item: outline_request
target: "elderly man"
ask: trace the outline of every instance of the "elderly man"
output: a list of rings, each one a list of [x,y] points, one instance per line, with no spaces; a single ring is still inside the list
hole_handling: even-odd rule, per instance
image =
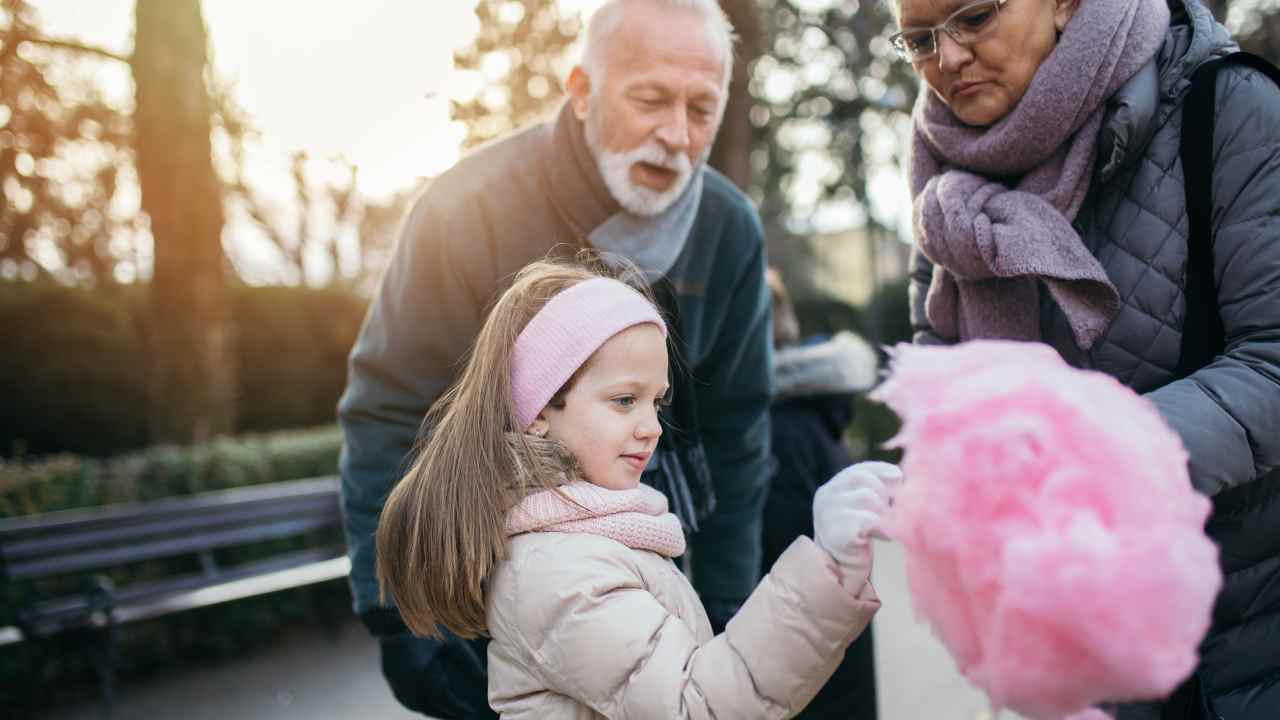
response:
[[[732,60],[732,30],[714,0],[609,0],[591,19],[583,63],[568,76],[569,100],[555,118],[479,149],[433,183],[407,218],[397,248],[351,355],[349,385],[338,407],[345,440],[341,463],[343,502],[356,610],[381,643],[383,672],[403,705],[439,717],[492,717],[486,703],[483,644],[450,638],[441,643],[408,635],[394,608],[381,604],[374,576],[374,533],[381,505],[411,452],[423,413],[447,387],[482,321],[487,305],[521,266],[546,255],[590,248],[628,256],[654,280],[659,299],[672,315],[679,359],[670,425],[644,479],[665,492],[691,536],[691,576],[714,623],[721,627],[756,584],[761,553],[760,518],[768,481],[771,339],[762,232],[757,215],[743,194],[705,163],[725,107]]]

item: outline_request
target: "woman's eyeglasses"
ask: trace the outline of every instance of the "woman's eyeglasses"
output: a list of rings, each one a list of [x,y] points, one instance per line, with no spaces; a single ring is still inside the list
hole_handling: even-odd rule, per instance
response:
[[[937,32],[943,31],[958,44],[967,47],[981,39],[994,30],[998,24],[999,9],[1009,0],[981,0],[962,7],[940,24],[932,27],[916,27],[906,28],[890,37],[890,41],[901,58],[912,63],[933,57],[938,51]]]

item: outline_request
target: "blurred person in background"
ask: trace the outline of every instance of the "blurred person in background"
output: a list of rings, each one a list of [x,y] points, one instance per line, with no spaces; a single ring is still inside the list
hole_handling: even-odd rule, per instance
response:
[[[891,42],[924,82],[915,109],[910,183],[914,199],[916,252],[911,290],[915,342],[952,343],[981,337],[1047,342],[1073,365],[1105,372],[1146,397],[1179,434],[1189,453],[1192,484],[1215,503],[1206,531],[1220,546],[1225,583],[1195,673],[1167,702],[1120,707],[1118,718],[1260,720],[1280,717],[1280,475],[1280,91],[1260,67],[1230,62],[1215,75],[1212,136],[1189,138],[1189,145],[1211,148],[1209,167],[1192,177],[1180,152],[1184,106],[1196,69],[1239,48],[1201,2],[1184,0],[890,0],[900,29]],[[1185,184],[1206,174],[1209,207],[1203,259],[1193,254]],[[1191,277],[1213,279],[1203,297],[1194,296],[1204,285]]]
[[[770,411],[774,468],[763,520],[763,569],[767,571],[798,536],[814,536],[813,500],[818,488],[838,471],[854,462],[842,438],[854,415],[854,399],[875,383],[878,359],[875,350],[858,335],[844,330],[831,337],[817,336],[802,337],[800,324],[789,294],[777,269],[769,268],[767,276],[773,312],[775,391]],[[870,626],[851,644],[831,678],[798,717],[804,720],[873,720],[878,717],[872,631]]]
[[[668,318],[674,340],[673,401],[661,442],[642,480],[664,492],[689,537],[691,579],[717,633],[756,586],[761,564],[760,521],[768,483],[771,380],[770,312],[761,221],[746,196],[705,163],[725,110],[733,56],[733,30],[715,0],[609,0],[591,17],[583,60],[567,77],[568,100],[556,117],[478,149],[432,183],[405,220],[396,249],[350,356],[349,382],[337,409],[345,440],[340,463],[345,526],[356,612],[380,642],[383,672],[398,700],[413,710],[441,718],[493,717],[486,696],[486,642],[447,636],[443,642],[410,635],[395,608],[379,597],[374,571],[375,527],[391,487],[412,461],[418,429],[426,410],[452,382],[492,303],[519,270],[533,260],[590,249],[620,254],[644,269]]]

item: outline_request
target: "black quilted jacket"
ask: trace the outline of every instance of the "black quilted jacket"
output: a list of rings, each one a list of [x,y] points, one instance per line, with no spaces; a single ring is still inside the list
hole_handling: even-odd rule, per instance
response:
[[[1215,609],[1214,625],[1204,645],[1198,674],[1214,716],[1229,720],[1280,719],[1280,88],[1256,71],[1233,66],[1218,75],[1216,125],[1213,142],[1212,215],[1214,270],[1227,344],[1224,354],[1186,379],[1175,380],[1186,308],[1184,294],[1188,225],[1179,148],[1182,104],[1194,69],[1204,62],[1237,49],[1224,29],[1196,0],[1169,0],[1174,15],[1166,41],[1156,58],[1110,100],[1090,194],[1075,222],[1077,229],[1119,291],[1122,308],[1104,338],[1086,353],[1076,347],[1062,312],[1042,293],[1043,338],[1075,365],[1104,371],[1151,399],[1188,447],[1192,482],[1215,503],[1207,531],[1220,544],[1226,583]],[[932,267],[918,252],[912,268],[912,318],[917,342],[938,342],[922,311]]]

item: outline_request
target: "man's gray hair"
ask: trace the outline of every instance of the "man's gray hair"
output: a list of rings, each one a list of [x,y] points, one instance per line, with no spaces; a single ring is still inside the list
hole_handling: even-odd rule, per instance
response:
[[[722,103],[727,96],[733,68],[733,49],[735,37],[732,25],[716,0],[608,0],[592,14],[587,29],[586,43],[581,66],[592,80],[593,92],[603,81],[606,63],[604,56],[611,37],[622,22],[624,5],[642,2],[673,10],[692,10],[703,16],[711,36],[723,58],[724,77],[722,91]]]

